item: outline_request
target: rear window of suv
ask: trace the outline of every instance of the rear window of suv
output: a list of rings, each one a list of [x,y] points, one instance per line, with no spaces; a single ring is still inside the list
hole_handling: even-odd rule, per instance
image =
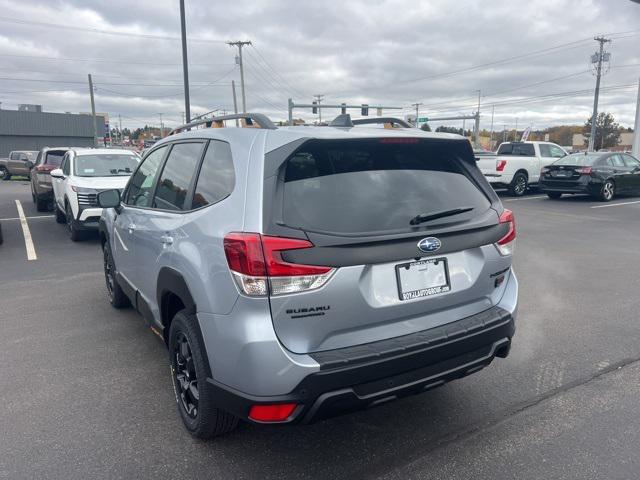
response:
[[[531,156],[535,156],[535,152],[533,144],[519,143],[504,143],[500,145],[497,154],[500,155],[508,155]]]
[[[394,233],[414,231],[409,221],[418,215],[471,206],[474,211],[422,224],[431,225],[445,222],[466,220],[488,209],[491,205],[488,199],[466,174],[457,156],[459,147],[454,142],[418,141],[411,139],[382,138],[362,140],[309,140],[289,157],[284,167],[283,209],[282,216],[283,223],[290,227],[329,234],[346,235]]]

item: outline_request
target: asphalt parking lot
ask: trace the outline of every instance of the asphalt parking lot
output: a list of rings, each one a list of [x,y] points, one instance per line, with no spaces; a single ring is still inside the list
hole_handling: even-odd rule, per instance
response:
[[[165,346],[132,310],[112,310],[106,298],[98,237],[74,244],[50,213],[36,213],[27,181],[0,182],[0,217],[5,242],[0,248],[0,382],[2,389],[0,452],[0,478],[400,478],[522,478],[637,478],[640,467],[640,418],[638,404],[640,389],[640,297],[638,275],[640,263],[640,198],[619,198],[606,205],[581,196],[554,201],[535,193],[519,199],[504,197],[505,206],[515,211],[518,230],[515,264],[521,287],[517,331],[511,355],[474,375],[429,392],[358,413],[300,427],[261,427],[245,425],[233,434],[208,443],[193,440],[183,428],[175,407]],[[36,259],[29,260],[16,200],[21,203]]]

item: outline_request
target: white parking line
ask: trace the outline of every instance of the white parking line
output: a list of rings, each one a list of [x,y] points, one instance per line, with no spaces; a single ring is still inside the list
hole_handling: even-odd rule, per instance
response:
[[[543,196],[533,196],[510,199],[506,199],[502,201],[504,202],[511,202],[525,200],[532,200],[536,199],[549,198],[545,195],[541,195]]]
[[[597,208],[604,208],[618,206],[625,205],[636,204],[640,203],[640,201],[632,201],[628,202],[625,202],[608,204],[604,205],[591,206],[590,208],[594,209]]]
[[[51,218],[55,216],[53,215],[39,215],[37,216],[27,216],[23,217],[28,220],[32,219],[47,218]],[[6,218],[0,218],[0,221],[2,221],[21,220],[21,217],[10,217]]]
[[[27,261],[37,260],[37,256],[35,250],[28,224],[20,201],[16,199],[15,201],[25,241],[25,245],[27,254]]]

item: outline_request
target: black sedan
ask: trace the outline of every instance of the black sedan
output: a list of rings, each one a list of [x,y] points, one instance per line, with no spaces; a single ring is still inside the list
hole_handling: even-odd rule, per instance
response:
[[[640,161],[627,153],[605,152],[589,152],[568,155],[548,166],[542,168],[540,174],[539,189],[553,199],[559,199],[563,193],[583,193],[591,195],[603,201],[610,201],[618,194],[640,194]]]

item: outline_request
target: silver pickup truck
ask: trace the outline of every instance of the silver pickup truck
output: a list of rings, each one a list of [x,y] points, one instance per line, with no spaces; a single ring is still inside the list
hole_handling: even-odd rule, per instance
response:
[[[39,152],[37,151],[11,151],[8,158],[0,158],[0,179],[5,180],[9,180],[12,175],[17,175],[30,177],[30,172],[35,162],[35,160]]]

